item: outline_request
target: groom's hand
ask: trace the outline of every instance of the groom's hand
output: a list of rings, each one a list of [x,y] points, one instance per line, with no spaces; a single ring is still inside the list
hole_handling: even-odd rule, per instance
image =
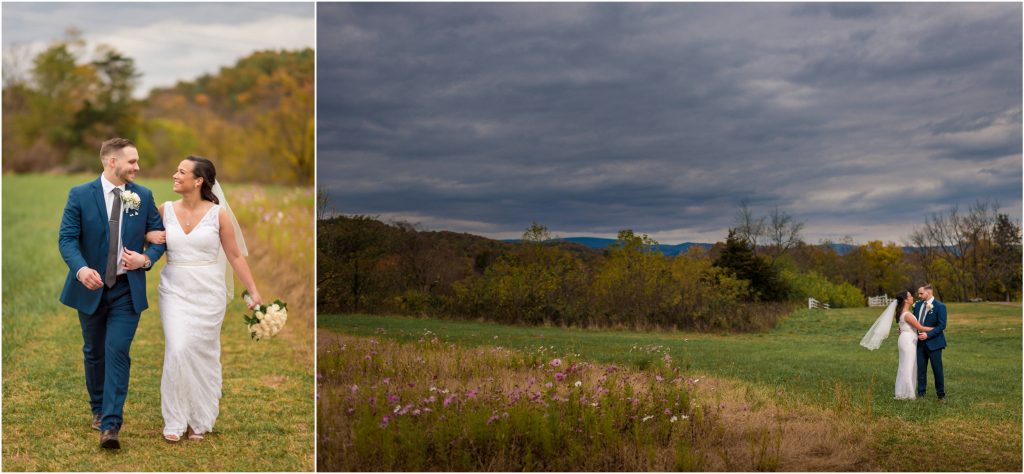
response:
[[[142,268],[146,260],[146,255],[132,251],[127,248],[125,248],[122,255],[122,261],[126,270],[134,270],[140,268]]]
[[[923,332],[918,334],[918,339],[922,341],[926,340],[928,336],[927,337],[927,333],[923,333]]]
[[[79,271],[77,276],[80,282],[90,290],[95,290],[101,288],[103,285],[103,281],[97,271],[91,268],[85,267]]]

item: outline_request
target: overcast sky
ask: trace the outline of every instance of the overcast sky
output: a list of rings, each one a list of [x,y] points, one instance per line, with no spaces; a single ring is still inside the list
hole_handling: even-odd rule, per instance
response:
[[[320,3],[318,13],[318,185],[328,192],[337,211],[409,220],[429,229],[447,229],[503,238],[518,236],[534,220],[563,236],[612,236],[622,228],[648,233],[664,243],[723,240],[742,199],[764,214],[776,206],[806,223],[805,239],[813,243],[824,238],[903,242],[927,214],[991,198],[1013,217],[1020,219],[1022,186],[1021,125],[1021,4],[348,4]]]
[[[298,49],[315,46],[315,14],[313,3],[13,3],[7,2],[2,5],[4,64],[7,68],[11,56],[24,56],[28,50],[28,61],[20,60],[24,68],[31,67],[31,53],[40,51],[56,40],[63,38],[66,29],[72,26],[82,31],[90,52],[96,44],[106,43],[133,58],[142,76],[135,95],[142,98],[154,87],[168,87],[180,80],[191,80],[205,73],[215,73],[223,66],[229,66],[257,49]]]

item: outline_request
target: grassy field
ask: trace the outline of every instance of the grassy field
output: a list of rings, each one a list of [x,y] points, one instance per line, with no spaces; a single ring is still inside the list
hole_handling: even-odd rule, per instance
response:
[[[773,331],[763,334],[723,335],[585,330],[504,326],[486,323],[359,315],[319,315],[319,329],[349,336],[385,338],[416,345],[426,330],[443,340],[464,347],[501,347],[529,353],[544,348],[550,354],[563,354],[600,364],[619,364],[639,370],[657,370],[659,359],[668,354],[688,377],[701,378],[729,387],[713,397],[746,404],[756,398],[785,412],[818,419],[814,424],[794,424],[782,430],[781,445],[799,444],[815,428],[828,427],[830,432],[851,433],[861,455],[849,455],[850,464],[821,467],[822,459],[840,455],[826,448],[817,453],[795,453],[780,460],[782,470],[802,470],[1017,471],[1021,470],[1022,388],[1021,305],[992,304],[951,304],[948,333],[949,348],[944,352],[947,404],[936,403],[932,386],[927,399],[900,402],[892,399],[897,357],[894,332],[879,351],[866,351],[857,343],[881,310],[872,308],[798,312]],[[331,406],[320,405],[321,432],[330,431],[327,422]],[[756,417],[738,416],[730,422],[741,424]],[[323,368],[326,355],[321,344],[320,363]]]
[[[96,178],[92,176],[3,176],[3,423],[2,442],[3,468],[7,471],[310,471],[314,469],[313,366],[313,198],[311,189],[224,185],[246,235],[250,252],[249,261],[263,296],[289,301],[289,323],[275,340],[252,342],[240,320],[245,306],[237,299],[228,306],[222,337],[223,393],[216,429],[201,442],[166,443],[162,440],[159,388],[164,346],[156,290],[163,258],[149,274],[147,288],[151,308],[144,312],[132,348],[132,372],[119,453],[99,449],[97,433],[89,428],[90,414],[82,367],[81,334],[76,312],[58,302],[67,268],[57,250],[57,231],[69,187]],[[158,203],[178,198],[170,189],[170,179],[141,179],[137,182],[153,190]]]

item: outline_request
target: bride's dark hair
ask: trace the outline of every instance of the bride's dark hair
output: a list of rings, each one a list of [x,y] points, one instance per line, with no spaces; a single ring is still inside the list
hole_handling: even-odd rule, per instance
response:
[[[212,187],[215,182],[216,176],[216,169],[211,161],[202,157],[193,155],[189,155],[185,159],[194,163],[194,167],[192,171],[194,176],[203,178],[203,182],[200,189],[200,194],[202,199],[212,202],[219,205],[219,200],[212,191]]]
[[[894,314],[894,320],[898,322],[900,316],[905,312],[908,305],[912,298],[911,294],[909,290],[903,290],[897,294],[895,298],[898,302],[897,308]]]

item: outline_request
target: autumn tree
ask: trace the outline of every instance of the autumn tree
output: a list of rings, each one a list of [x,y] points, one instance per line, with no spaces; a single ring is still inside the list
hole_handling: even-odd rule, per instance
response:
[[[984,289],[992,280],[993,276],[990,265],[992,254],[992,232],[995,226],[998,213],[998,205],[989,201],[978,201],[964,212],[955,205],[947,211],[933,214],[927,218],[923,226],[915,229],[909,238],[924,260],[928,269],[941,269],[942,275],[929,271],[925,276],[930,282],[939,277],[948,278],[951,285],[948,290],[952,300],[963,301],[981,297]],[[944,260],[945,265],[940,265],[933,262],[938,259]]]
[[[673,306],[678,304],[679,295],[672,281],[669,261],[657,249],[658,242],[645,234],[637,235],[631,230],[623,230],[618,233],[617,241],[608,249],[608,256],[596,270],[592,289],[597,307],[603,309],[613,324],[623,324],[633,327],[641,327],[666,322]]]

